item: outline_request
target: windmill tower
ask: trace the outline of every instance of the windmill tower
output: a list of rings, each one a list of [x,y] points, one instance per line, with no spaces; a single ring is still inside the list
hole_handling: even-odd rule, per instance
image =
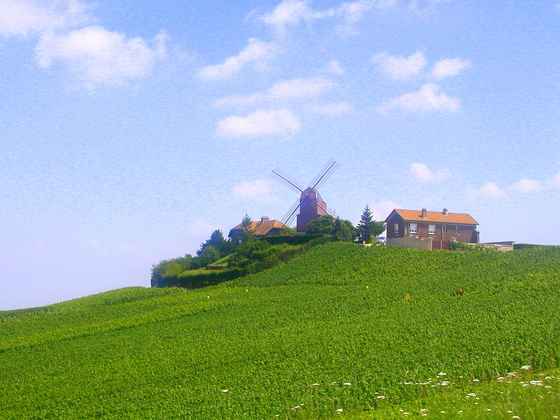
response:
[[[305,232],[307,229],[307,224],[312,220],[327,214],[335,215],[333,211],[329,209],[319,193],[317,189],[329,178],[339,165],[336,161],[330,159],[327,163],[312,181],[305,190],[298,182],[277,168],[272,171],[271,176],[290,188],[294,191],[300,194],[299,198],[285,215],[281,222],[289,226],[297,212],[297,232]]]

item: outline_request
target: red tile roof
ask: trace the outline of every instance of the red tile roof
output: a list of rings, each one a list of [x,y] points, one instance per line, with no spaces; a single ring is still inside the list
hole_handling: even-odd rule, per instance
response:
[[[405,221],[432,222],[442,222],[456,224],[463,224],[478,225],[478,223],[471,215],[464,213],[454,213],[448,212],[447,215],[440,211],[426,211],[426,218],[422,218],[422,210],[416,210],[394,209],[393,212],[397,212]]]

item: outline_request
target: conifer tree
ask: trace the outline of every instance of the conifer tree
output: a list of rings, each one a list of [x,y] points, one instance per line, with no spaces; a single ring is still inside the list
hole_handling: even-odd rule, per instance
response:
[[[254,238],[255,233],[251,226],[252,222],[251,218],[250,218],[247,213],[243,218],[241,224],[244,234],[244,238],[241,240],[245,241],[250,240]]]
[[[361,216],[361,219],[357,226],[359,234],[358,238],[362,242],[368,243],[375,237],[381,234],[385,229],[385,223],[381,221],[376,221],[373,219],[373,215],[368,205],[367,204]]]

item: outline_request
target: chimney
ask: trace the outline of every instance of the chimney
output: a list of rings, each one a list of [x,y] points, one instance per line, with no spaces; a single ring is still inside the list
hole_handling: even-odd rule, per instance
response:
[[[262,216],[261,219],[261,223],[262,223],[269,220],[269,217],[267,216]]]
[[[427,212],[426,208],[422,208],[422,217],[423,219],[427,219]]]
[[[443,213],[446,217],[448,214],[448,209],[446,208],[443,209]]]

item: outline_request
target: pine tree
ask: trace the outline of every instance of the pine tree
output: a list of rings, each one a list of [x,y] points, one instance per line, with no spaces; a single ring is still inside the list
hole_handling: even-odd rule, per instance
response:
[[[373,215],[368,205],[367,204],[361,216],[361,219],[357,226],[359,234],[359,240],[363,242],[368,243],[372,240],[373,237],[376,237],[382,233],[385,229],[385,223],[381,221],[376,221],[373,219]]]
[[[253,239],[255,234],[254,230],[252,228],[252,221],[250,217],[249,217],[247,213],[243,218],[241,224],[244,234],[244,238],[242,238],[242,241],[245,241]]]

